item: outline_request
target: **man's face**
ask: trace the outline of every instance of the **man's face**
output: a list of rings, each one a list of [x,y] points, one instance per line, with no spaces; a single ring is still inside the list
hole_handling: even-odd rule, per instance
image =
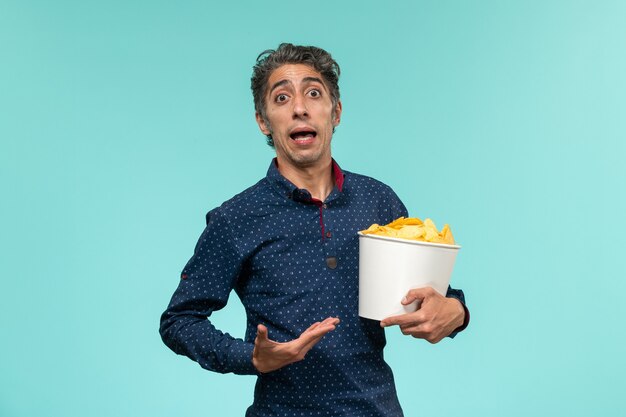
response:
[[[257,112],[256,119],[261,130],[265,135],[272,134],[279,165],[289,164],[295,169],[328,165],[331,159],[330,146],[333,128],[339,124],[341,113],[341,101],[333,108],[330,92],[324,83],[321,74],[305,64],[286,64],[273,71],[268,80],[268,92],[265,97],[266,109],[266,121]]]

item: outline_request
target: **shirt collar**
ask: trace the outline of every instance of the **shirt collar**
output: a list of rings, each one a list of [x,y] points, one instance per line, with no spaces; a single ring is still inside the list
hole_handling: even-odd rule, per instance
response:
[[[274,157],[268,169],[266,177],[275,190],[285,197],[292,199],[292,198],[305,201],[310,200],[311,196],[308,190],[299,188],[287,179],[279,172],[278,167],[277,159]],[[343,188],[344,180],[345,175],[334,159],[332,159],[332,168],[335,181],[335,187],[338,192],[342,192]]]

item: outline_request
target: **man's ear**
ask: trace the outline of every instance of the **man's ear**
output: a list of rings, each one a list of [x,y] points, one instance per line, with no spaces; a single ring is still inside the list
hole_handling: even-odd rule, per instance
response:
[[[259,112],[255,112],[255,117],[258,125],[262,133],[267,136],[271,134],[269,127],[264,119]]]
[[[337,104],[336,104],[334,109],[332,122],[334,127],[338,126],[340,122],[341,118],[342,110],[342,105],[341,100],[338,100]]]

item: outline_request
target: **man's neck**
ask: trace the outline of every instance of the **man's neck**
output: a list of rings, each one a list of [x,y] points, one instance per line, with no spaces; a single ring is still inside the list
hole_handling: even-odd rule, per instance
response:
[[[295,167],[288,163],[282,163],[278,158],[278,169],[281,174],[299,188],[308,190],[313,198],[323,201],[330,195],[334,186],[334,179],[332,169],[332,158],[325,163],[312,165],[307,167]]]

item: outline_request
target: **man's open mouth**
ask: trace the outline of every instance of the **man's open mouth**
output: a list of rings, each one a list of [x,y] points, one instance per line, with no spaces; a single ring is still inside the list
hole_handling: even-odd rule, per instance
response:
[[[309,140],[316,137],[316,132],[313,130],[299,130],[301,131],[297,131],[290,134],[290,138],[293,140],[298,141],[302,141]]]

